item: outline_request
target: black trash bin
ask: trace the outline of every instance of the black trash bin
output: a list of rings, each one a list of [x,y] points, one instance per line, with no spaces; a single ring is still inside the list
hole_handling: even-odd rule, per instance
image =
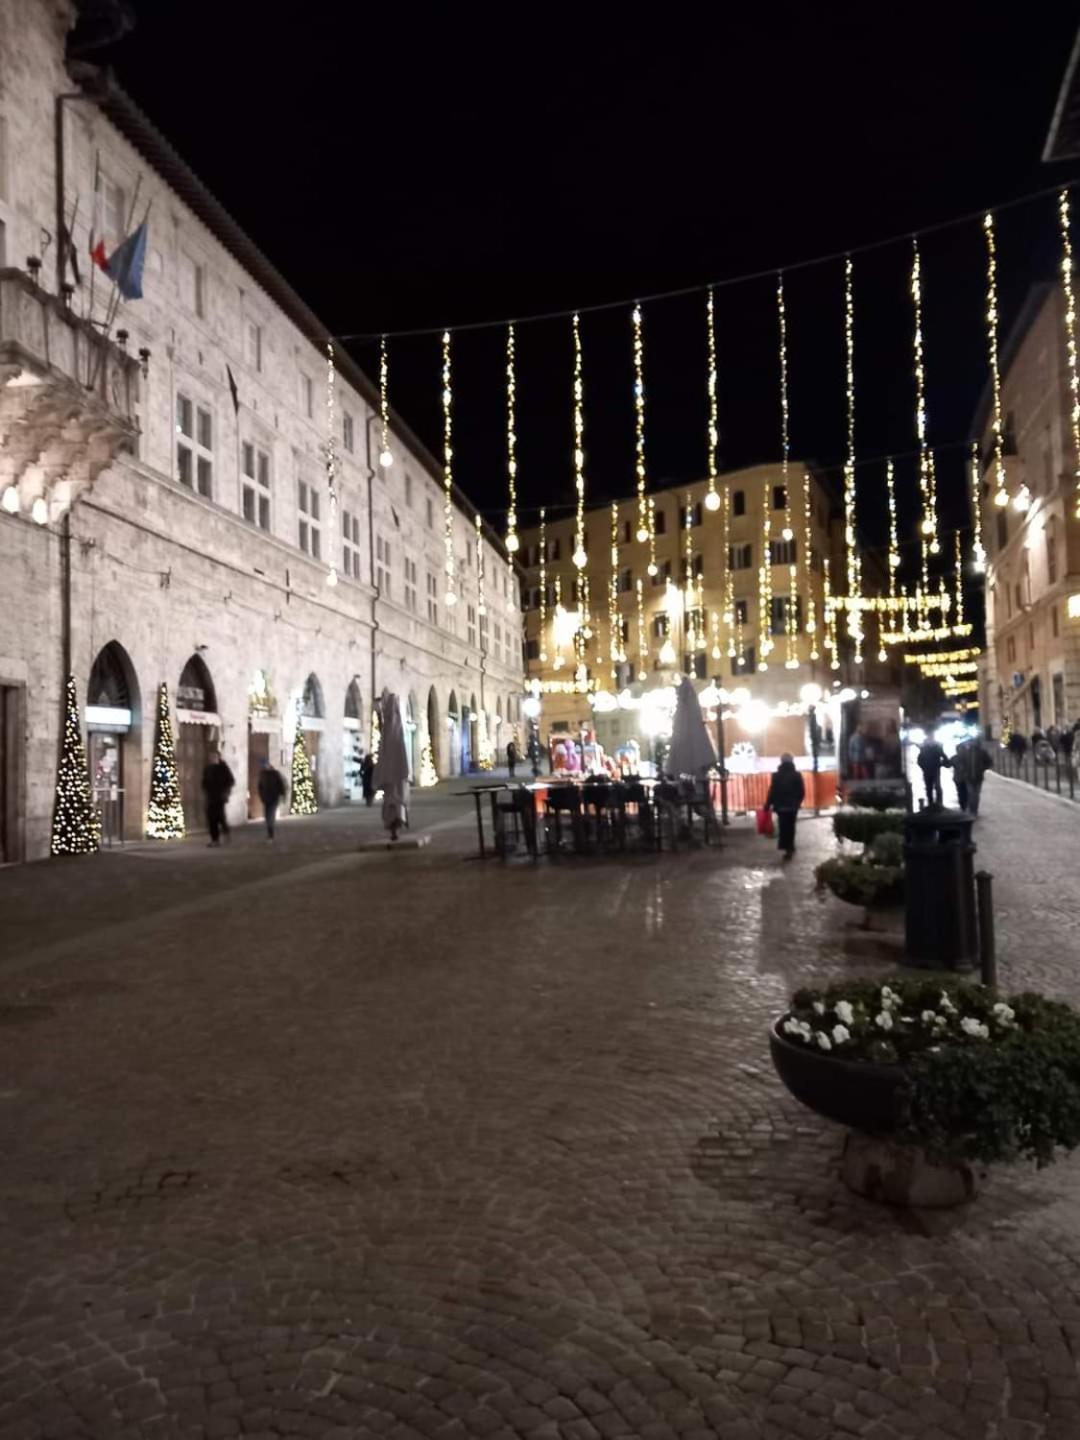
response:
[[[907,817],[905,824],[905,895],[906,963],[929,969],[969,970],[977,964],[978,951],[973,858],[977,849],[970,837],[974,818],[954,810],[924,810]]]

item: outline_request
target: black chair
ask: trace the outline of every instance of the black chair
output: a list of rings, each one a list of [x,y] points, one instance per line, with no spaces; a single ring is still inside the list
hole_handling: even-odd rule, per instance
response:
[[[521,787],[516,790],[493,793],[491,798],[495,848],[500,857],[505,861],[507,854],[507,832],[512,826],[514,850],[523,834],[528,853],[535,861],[538,857],[537,828],[535,798],[531,792]]]
[[[583,847],[583,834],[581,800],[581,792],[577,785],[554,786],[548,791],[545,810],[546,830],[545,840],[547,851],[554,854],[560,853],[562,838],[562,818],[565,814],[569,817],[575,850],[580,852]],[[552,844],[552,819],[554,823],[554,844]]]
[[[597,847],[605,841],[612,842],[617,838],[616,823],[617,804],[615,792],[618,787],[611,784],[605,777],[587,783],[583,788],[583,802],[586,830],[595,827],[595,838]]]
[[[647,787],[638,778],[632,778],[622,788],[623,825],[625,831],[631,819],[636,822],[638,836],[651,849],[660,848],[660,831],[652,798]]]

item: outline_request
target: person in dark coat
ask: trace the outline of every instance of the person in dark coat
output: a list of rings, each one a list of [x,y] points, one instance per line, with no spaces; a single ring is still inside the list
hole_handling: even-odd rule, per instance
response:
[[[506,747],[506,755],[509,773],[509,777],[512,781],[515,777],[515,770],[519,757],[518,747],[515,740],[511,738]]]
[[[286,784],[282,775],[277,769],[270,765],[268,760],[263,760],[258,780],[258,793],[263,806],[268,839],[271,843],[274,839],[277,808],[286,796]]]
[[[370,807],[373,802],[375,792],[374,779],[375,761],[369,751],[364,757],[361,763],[360,770],[362,791],[366,805]]]
[[[786,753],[781,756],[781,763],[772,778],[765,806],[776,814],[778,823],[778,847],[787,861],[794,855],[797,814],[805,798],[805,785],[802,775],[797,771],[791,754]]]
[[[1060,742],[1062,755],[1067,765],[1071,765],[1075,738],[1075,727],[1067,724],[1062,728]]]
[[[218,846],[221,833],[229,840],[230,831],[226,816],[226,806],[235,782],[233,774],[219,752],[215,752],[211,761],[204,770],[202,784],[206,800],[206,811],[210,837],[209,845]]]
[[[943,795],[941,783],[941,770],[943,766],[951,767],[952,761],[947,757],[941,744],[933,738],[927,738],[920,748],[917,760],[918,765],[923,774],[928,808],[939,809],[943,808]]]

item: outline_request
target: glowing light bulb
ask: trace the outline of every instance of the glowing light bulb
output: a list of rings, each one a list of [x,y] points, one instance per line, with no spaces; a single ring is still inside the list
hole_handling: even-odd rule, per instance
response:
[[[587,563],[587,555],[584,547],[579,545],[572,557],[574,565],[579,569],[583,569]]]
[[[786,542],[791,541],[794,537],[794,533],[791,527],[785,526],[782,531],[782,539]]]
[[[994,500],[995,505],[999,508],[1003,508],[1007,507],[1009,498],[1006,490],[999,490],[995,493]]]
[[[674,664],[676,658],[674,648],[671,642],[670,638],[667,638],[660,650],[659,657],[662,663],[669,666]]]
[[[647,567],[647,572],[650,577],[654,577],[659,573],[657,564],[651,561]]]
[[[519,540],[517,534],[512,531],[507,534],[505,544],[508,552],[513,553],[519,551]]]
[[[1013,501],[1014,507],[1018,512],[1023,513],[1030,509],[1031,501],[1031,495],[1026,483],[1020,489]]]
[[[445,602],[448,607],[452,607],[456,605],[457,601],[457,597],[454,592],[447,590],[445,597]]]
[[[338,575],[335,568],[331,568],[328,573],[326,579],[326,584],[331,588],[337,585],[338,581]]]
[[[43,497],[39,497],[34,500],[32,507],[31,514],[33,521],[39,525],[43,525],[47,523],[48,519],[48,507],[47,503]]]
[[[390,468],[393,464],[393,456],[389,450],[382,450],[380,454],[379,461],[382,468]]]
[[[706,495],[704,502],[705,508],[711,512],[715,512],[720,509],[721,501],[719,494],[715,491],[709,491]]]
[[[646,526],[642,525],[639,525],[636,532],[636,538],[639,543],[645,543],[649,537],[649,532]]]
[[[3,510],[10,514],[16,514],[20,507],[20,499],[18,490],[15,485],[8,485],[3,492],[2,500],[0,500]]]

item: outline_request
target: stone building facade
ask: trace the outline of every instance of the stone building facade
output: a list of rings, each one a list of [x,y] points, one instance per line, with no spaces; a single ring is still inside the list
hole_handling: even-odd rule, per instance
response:
[[[986,653],[979,673],[982,722],[996,738],[1008,727],[1030,736],[1032,729],[1080,719],[1080,526],[1075,515],[1079,458],[1073,444],[1063,289],[1057,284],[1037,287],[1031,293],[1002,352],[1002,402],[1005,484],[999,505],[990,398],[985,399],[975,427],[981,441],[979,486],[983,537],[988,556],[986,592]]]
[[[198,776],[207,753],[218,745],[237,777],[231,818],[247,813],[260,758],[288,767],[297,723],[306,731],[321,803],[333,805],[358,795],[358,752],[369,743],[372,701],[386,685],[401,698],[416,776],[428,741],[440,776],[455,774],[509,739],[520,719],[522,657],[519,583],[501,542],[455,489],[451,509],[459,603],[445,605],[443,488],[440,467],[396,415],[391,418],[390,466],[381,465],[378,393],[357,366],[337,351],[334,423],[338,514],[333,517],[327,479],[327,330],[124,93],[64,59],[72,11],[57,0],[6,0],[0,16],[0,533],[0,861],[47,854],[65,671],[69,664],[87,710],[91,769],[116,827],[131,839],[143,833],[158,686],[165,682],[174,713],[186,807],[198,819]],[[150,210],[144,297],[120,305],[107,343],[99,337],[114,288],[88,261],[88,230],[99,168],[107,252]],[[64,212],[82,277],[58,265],[55,117],[62,126]]]

